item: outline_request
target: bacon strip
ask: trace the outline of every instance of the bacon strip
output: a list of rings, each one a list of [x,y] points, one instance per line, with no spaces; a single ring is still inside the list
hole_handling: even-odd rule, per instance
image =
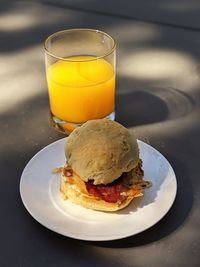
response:
[[[66,182],[72,183],[76,184],[82,193],[87,194],[92,197],[92,196],[98,199],[101,199],[111,203],[115,203],[119,201],[123,201],[129,197],[136,197],[142,195],[143,189],[150,186],[149,182],[143,180],[144,173],[142,169],[142,162],[140,159],[137,166],[132,170],[128,173],[121,174],[122,176],[111,183],[106,185],[100,184],[102,185],[94,185],[92,180],[87,181],[89,182],[84,182],[79,176],[74,173],[70,166],[65,166],[63,170],[64,175],[67,177]]]
[[[111,203],[115,203],[120,200],[121,201],[123,201],[126,197],[120,194],[124,189],[124,185],[123,187],[122,183],[106,185],[94,185],[92,181],[90,181],[85,183],[86,185],[87,190],[89,194],[93,195],[98,198],[106,201]]]

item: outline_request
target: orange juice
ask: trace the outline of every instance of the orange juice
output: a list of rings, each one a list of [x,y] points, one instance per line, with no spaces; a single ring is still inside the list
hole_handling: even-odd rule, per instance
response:
[[[113,112],[114,108],[115,82],[115,75],[112,65],[102,58],[98,59],[91,56],[78,56],[74,57],[66,58],[66,60],[60,60],[48,67],[47,72],[47,78],[51,111],[53,115],[62,120],[68,122],[81,123],[90,119],[103,118]]]

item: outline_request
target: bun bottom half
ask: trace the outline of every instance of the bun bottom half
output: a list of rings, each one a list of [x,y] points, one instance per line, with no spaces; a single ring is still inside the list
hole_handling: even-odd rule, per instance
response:
[[[119,201],[115,203],[106,202],[106,201],[99,199],[96,198],[80,191],[79,187],[75,184],[73,184],[66,182],[66,178],[63,174],[61,175],[60,190],[64,199],[68,199],[72,202],[76,204],[80,205],[86,208],[101,211],[112,212],[120,210],[128,206],[133,199],[135,197],[129,197],[125,200],[122,202]]]

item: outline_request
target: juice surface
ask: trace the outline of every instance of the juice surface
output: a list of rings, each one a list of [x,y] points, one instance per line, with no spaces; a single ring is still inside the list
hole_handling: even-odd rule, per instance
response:
[[[91,119],[103,118],[110,114],[114,109],[115,81],[115,74],[113,68],[110,63],[109,63],[103,59],[95,59],[95,57],[89,56],[78,56],[68,58],[69,61],[60,60],[48,67],[47,72],[47,79],[49,92],[50,106],[51,112],[58,118],[68,122],[81,123]]]

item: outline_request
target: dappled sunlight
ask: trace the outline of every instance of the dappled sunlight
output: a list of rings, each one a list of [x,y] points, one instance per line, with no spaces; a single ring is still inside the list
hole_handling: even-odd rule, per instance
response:
[[[183,74],[186,75],[194,72],[194,62],[191,56],[188,55],[175,50],[161,49],[146,49],[142,51],[141,50],[134,53],[123,58],[120,64],[120,73],[128,76],[132,76],[133,78],[144,79],[166,79],[171,80],[179,78],[183,79]]]
[[[126,43],[124,44],[131,43],[136,44],[142,42],[151,41],[153,40],[154,41],[160,38],[162,33],[161,32],[156,25],[143,23],[138,23],[136,22],[130,27],[127,26],[127,24],[120,24],[118,27],[114,28],[113,28],[109,31],[114,33],[113,34],[117,36],[119,33],[120,35],[120,43]]]
[[[11,13],[13,14],[4,14],[0,16],[0,30],[7,31],[11,31],[27,29],[33,26],[38,24],[38,21],[34,18],[36,17],[29,14],[15,14]]]
[[[40,94],[44,89],[43,75],[41,75],[37,74],[37,79],[34,80],[34,73],[30,70],[24,69],[21,74],[18,75],[14,74],[12,79],[8,78],[1,86],[0,99],[0,113],[3,113],[12,110],[18,106],[19,104],[24,102],[33,97],[38,95],[39,96]],[[22,74],[25,73],[25,75]]]
[[[20,53],[15,51],[13,51],[13,53],[6,54],[2,53],[0,53],[0,77],[1,81],[5,79],[8,74],[11,77],[13,73],[14,74],[20,74],[24,76],[25,75],[27,70],[31,69],[33,72],[41,70],[41,67],[44,67],[44,53],[43,46],[42,44],[38,44],[30,47],[25,47]]]
[[[198,255],[198,212],[196,211],[200,184],[198,179],[199,167],[196,163],[199,155],[199,105],[200,101],[199,62],[199,32],[185,30],[152,23],[145,23],[135,20],[89,12],[81,12],[81,5],[87,8],[92,1],[76,1],[79,11],[72,9],[27,1],[20,1],[11,4],[4,0],[5,6],[0,12],[0,33],[1,37],[0,60],[0,112],[2,131],[1,143],[2,167],[2,196],[7,201],[2,201],[2,210],[6,211],[2,223],[13,231],[4,234],[3,239],[8,252],[10,244],[17,245],[24,235],[20,248],[15,251],[16,264],[37,266],[41,262],[46,266],[56,262],[61,265],[67,260],[70,266],[82,265],[101,266],[107,265],[116,266],[158,266],[162,265],[166,266],[183,265],[185,259],[192,263]],[[178,190],[177,199],[169,213],[156,225],[143,233],[124,240],[100,243],[77,241],[63,237],[45,229],[31,219],[22,207],[19,197],[18,186],[21,173],[28,160],[44,146],[64,136],[58,133],[48,123],[48,95],[45,74],[43,43],[44,39],[52,33],[65,28],[77,28],[79,27],[93,27],[107,32],[115,38],[118,44],[117,57],[117,96],[116,109],[121,114],[120,122],[135,132],[137,138],[142,139],[160,151],[172,164],[177,176]],[[197,27],[196,19],[200,4],[193,0],[150,1],[146,5],[143,0],[134,8],[129,8],[127,1],[104,6],[105,12],[116,12],[117,6],[121,14],[127,11],[129,18],[134,16],[148,20],[159,20],[170,23],[189,24],[189,12],[195,27]],[[5,261],[9,266],[9,259],[4,256]],[[93,1],[99,5],[103,6],[101,2]],[[76,255],[80,250],[80,257]],[[68,4],[73,1],[64,1]]]
[[[6,112],[15,108],[25,101],[26,101],[33,97],[38,96],[45,91],[47,93],[47,87],[45,78],[44,63],[44,57],[41,44],[30,48],[25,49],[20,53],[16,53],[14,57],[11,55],[3,56],[5,55],[0,56],[0,78],[2,82],[1,86],[0,97],[0,113]],[[37,54],[37,57],[33,56]]]
[[[32,7],[30,12],[29,6],[25,5],[22,3],[17,5],[14,3],[10,5],[10,9],[7,10],[9,11],[4,11],[4,12],[0,17],[0,30],[9,34],[9,32],[28,30],[37,26],[39,26],[47,24],[51,24],[51,23],[60,21],[60,20],[63,14],[64,16],[64,10],[62,14],[56,12],[52,13],[50,17],[47,11],[45,14],[40,7],[39,5],[34,5],[32,2]],[[68,14],[67,19],[71,18]]]
[[[189,0],[191,1],[185,0],[180,0],[182,1],[175,0],[177,1],[172,0],[170,1],[160,1],[159,6],[163,9],[165,9],[169,11],[176,12],[184,12],[191,11],[195,10],[199,8],[200,10],[200,2],[197,0]]]
[[[58,7],[56,1],[22,1],[3,1],[0,13],[0,33],[1,37],[0,58],[0,114],[2,130],[1,142],[2,194],[6,201],[2,201],[2,209],[4,213],[2,224],[13,231],[4,234],[3,240],[9,253],[10,244],[17,245],[24,236],[20,248],[15,250],[16,264],[36,266],[40,263],[46,266],[56,263],[61,265],[67,262],[72,266],[82,265],[101,266],[109,265],[114,266],[180,266],[186,264],[185,259],[192,264],[198,261],[198,239],[199,223],[198,200],[200,184],[198,177],[199,171],[198,161],[199,155],[199,107],[200,101],[199,32],[172,25],[191,25],[198,28],[198,14],[200,3],[194,0],[158,0],[125,2],[111,1],[113,5],[104,5],[99,1],[84,0],[70,1],[62,0],[63,4]],[[49,113],[48,93],[45,72],[43,44],[45,38],[52,33],[63,29],[91,27],[102,30],[113,36],[117,42],[117,56],[116,119],[135,133],[136,137],[150,144],[164,155],[169,161],[177,176],[178,189],[176,199],[171,209],[159,223],[142,233],[121,240],[101,242],[88,242],[69,239],[44,228],[27,214],[21,203],[18,189],[21,172],[30,158],[43,147],[65,136],[57,132],[49,123],[48,117]],[[8,264],[13,260],[5,256],[3,260]],[[151,21],[156,23],[145,23],[141,20]],[[91,11],[97,5],[96,12]]]

